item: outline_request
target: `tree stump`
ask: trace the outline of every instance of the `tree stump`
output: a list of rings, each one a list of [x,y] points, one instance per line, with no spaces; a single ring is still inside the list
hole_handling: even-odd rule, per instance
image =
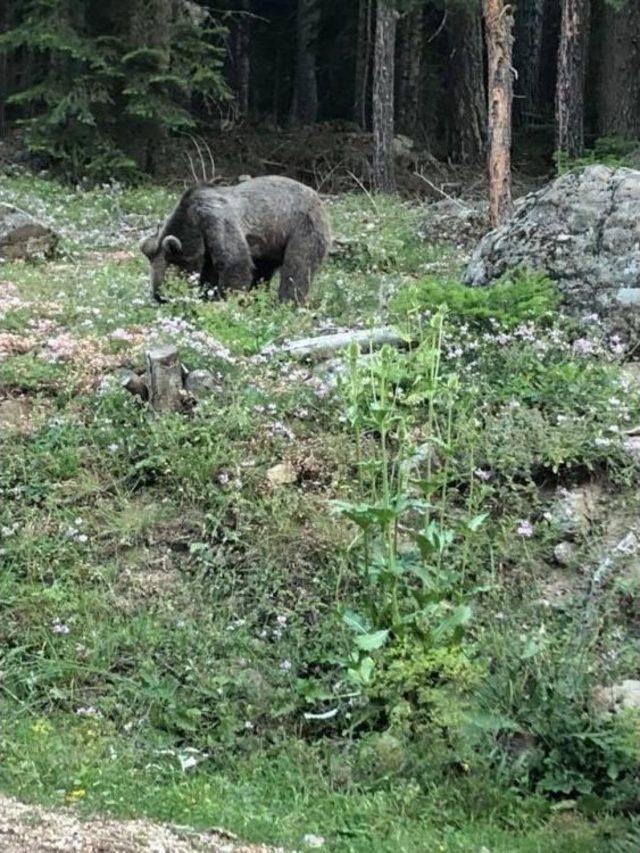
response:
[[[183,375],[182,368],[176,348],[170,345],[148,351],[146,355],[147,371],[147,384],[150,404],[153,411],[157,414],[180,411],[184,408]]]

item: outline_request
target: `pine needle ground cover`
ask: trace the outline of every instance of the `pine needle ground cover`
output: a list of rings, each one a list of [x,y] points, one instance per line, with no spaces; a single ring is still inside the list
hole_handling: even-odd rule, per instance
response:
[[[185,281],[171,281],[172,302],[159,309],[148,305],[145,260],[136,250],[140,231],[153,227],[171,205],[169,193],[153,187],[75,191],[38,179],[5,179],[0,196],[45,219],[62,233],[61,255],[48,261],[0,266],[0,714],[0,787],[24,799],[123,817],[143,816],[199,827],[224,826],[246,839],[303,848],[305,836],[323,837],[325,850],[453,851],[636,850],[638,845],[638,717],[598,713],[592,700],[595,687],[638,676],[640,583],[632,555],[626,554],[595,595],[591,581],[606,548],[638,516],[637,469],[622,440],[640,417],[639,393],[623,368],[617,343],[577,329],[559,314],[550,284],[533,274],[502,281],[494,290],[466,291],[456,282],[462,258],[417,236],[426,211],[397,201],[358,196],[338,197],[330,206],[338,248],[315,283],[309,308],[294,312],[264,291],[221,303],[201,303]],[[212,396],[188,413],[155,419],[119,386],[118,370],[143,368],[145,348],[158,340],[175,342],[188,369],[208,368],[217,380]],[[348,349],[330,371],[292,361],[276,351],[285,339],[374,324],[393,324],[406,338],[408,347],[364,358]],[[598,495],[597,507],[569,525],[558,508],[577,487]],[[553,553],[565,540],[571,547],[561,565]]]

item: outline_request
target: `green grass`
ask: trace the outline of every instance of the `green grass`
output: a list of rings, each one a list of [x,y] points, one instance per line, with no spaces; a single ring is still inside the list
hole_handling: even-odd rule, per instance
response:
[[[172,303],[157,309],[146,302],[146,261],[136,252],[137,228],[153,228],[171,205],[170,193],[154,187],[76,192],[46,180],[5,178],[0,196],[40,215],[62,230],[62,255],[47,262],[2,264],[0,339],[15,347],[0,359],[0,398],[30,405],[30,426],[0,426],[0,715],[0,788],[21,798],[122,816],[140,815],[197,826],[223,825],[246,839],[300,847],[305,833],[324,836],[327,850],[608,850],[626,844],[633,793],[634,720],[602,723],[588,714],[589,690],[604,679],[632,677],[639,659],[635,611],[640,593],[624,574],[607,591],[586,636],[581,596],[550,610],[539,603],[561,531],[551,517],[554,489],[593,476],[629,517],[637,511],[636,470],[620,449],[619,434],[640,415],[637,393],[624,388],[616,358],[595,342],[593,355],[576,353],[574,326],[556,315],[549,285],[534,275],[503,282],[493,291],[465,291],[456,282],[461,258],[421,242],[417,229],[426,211],[389,199],[347,196],[330,204],[338,251],[323,268],[304,311],[281,306],[265,291],[215,304],[198,302],[183,281],[171,281]],[[319,330],[392,321],[419,341],[410,351],[358,364],[340,390],[263,348]],[[175,341],[188,368],[207,367],[216,373],[217,393],[189,414],[155,419],[117,384],[119,368],[143,369],[145,347],[157,340]],[[432,516],[456,533],[418,586],[411,535],[417,535],[416,489],[437,507]],[[389,511],[399,511],[394,568],[363,558],[355,524],[336,511],[336,500],[387,540]],[[575,566],[591,566],[598,554],[606,520],[576,536]],[[427,442],[435,442],[438,459],[406,479],[402,472]],[[273,486],[267,472],[285,460],[296,470],[296,482]],[[433,345],[433,313],[442,302],[451,302],[442,341]],[[420,597],[428,620],[395,622],[394,607],[408,611]],[[368,643],[374,669],[369,683],[353,683]],[[365,639],[354,640],[352,610],[368,620]],[[450,631],[448,619],[454,606],[469,616]],[[513,732],[534,745],[514,754]],[[531,539],[514,533],[524,519],[532,524]]]

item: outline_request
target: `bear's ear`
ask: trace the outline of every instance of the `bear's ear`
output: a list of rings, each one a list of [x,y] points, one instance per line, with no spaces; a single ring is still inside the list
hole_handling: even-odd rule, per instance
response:
[[[182,245],[180,239],[173,235],[167,235],[162,241],[162,248],[166,255],[176,255],[182,252]]]
[[[159,247],[157,237],[155,236],[149,236],[142,240],[140,244],[140,250],[147,258],[152,259],[157,253]]]

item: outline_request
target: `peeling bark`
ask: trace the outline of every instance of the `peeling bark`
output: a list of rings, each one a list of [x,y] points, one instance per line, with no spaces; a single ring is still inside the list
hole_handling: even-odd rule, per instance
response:
[[[489,210],[492,227],[497,228],[509,219],[512,209],[511,186],[511,154],[513,86],[512,73],[513,21],[511,6],[502,0],[484,0],[484,13],[488,63],[489,195]]]

